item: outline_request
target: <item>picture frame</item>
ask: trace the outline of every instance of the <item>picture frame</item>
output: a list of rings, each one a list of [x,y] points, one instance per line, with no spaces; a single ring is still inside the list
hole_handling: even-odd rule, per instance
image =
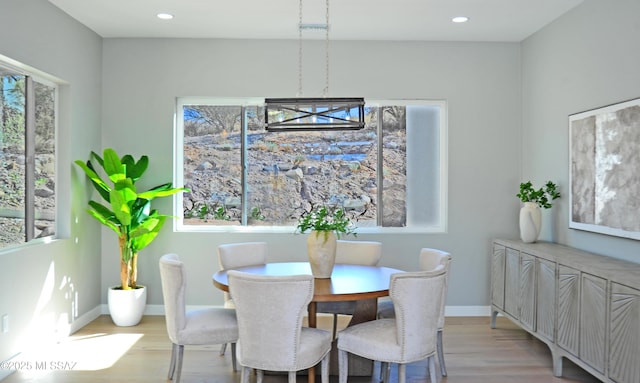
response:
[[[570,193],[570,228],[575,229],[640,240],[640,98],[569,115]]]

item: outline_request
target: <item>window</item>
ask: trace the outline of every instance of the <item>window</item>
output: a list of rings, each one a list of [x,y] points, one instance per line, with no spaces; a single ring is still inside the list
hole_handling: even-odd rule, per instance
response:
[[[0,177],[3,181],[0,185],[0,248],[22,244],[36,238],[48,237],[55,235],[55,146],[57,89],[55,85],[0,63]]]
[[[446,111],[444,102],[418,101],[365,101],[365,129],[357,131],[267,132],[263,126],[263,100],[249,100],[193,99],[178,99],[177,112],[177,182],[189,188],[192,192],[177,197],[183,218],[178,224],[178,230],[208,230],[212,228],[230,230],[234,227],[293,227],[299,216],[313,205],[322,204],[342,207],[355,220],[358,227],[411,228],[444,232],[446,169],[445,143]]]

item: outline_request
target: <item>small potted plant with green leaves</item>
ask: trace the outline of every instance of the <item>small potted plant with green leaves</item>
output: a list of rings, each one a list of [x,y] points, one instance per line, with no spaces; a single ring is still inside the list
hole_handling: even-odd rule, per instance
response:
[[[522,241],[527,243],[531,243],[536,241],[540,233],[541,227],[541,208],[548,209],[552,207],[552,201],[561,197],[556,184],[551,181],[547,182],[544,187],[538,188],[534,188],[532,182],[528,181],[520,184],[520,192],[516,195],[523,203],[519,218],[520,233]]]
[[[78,160],[74,162],[83,170],[102,199],[103,203],[93,200],[89,201],[88,213],[104,225],[116,233],[119,245],[120,285],[111,287],[108,293],[108,305],[112,319],[117,326],[132,326],[137,324],[142,317],[146,301],[146,288],[137,284],[138,269],[137,265],[138,253],[152,242],[158,235],[169,215],[160,214],[157,210],[151,208],[151,200],[190,190],[180,187],[175,189],[170,182],[162,184],[145,191],[138,190],[136,183],[146,171],[149,163],[148,157],[144,155],[137,161],[129,154],[120,157],[111,147],[103,150],[103,157],[91,151],[89,161]]]
[[[337,239],[344,235],[348,235],[352,234],[356,237],[355,227],[342,208],[321,205],[317,205],[312,207],[310,211],[305,211],[298,220],[296,228],[296,233],[303,233],[310,232],[307,241],[307,251],[312,271],[315,278],[330,278],[335,263],[336,245]]]

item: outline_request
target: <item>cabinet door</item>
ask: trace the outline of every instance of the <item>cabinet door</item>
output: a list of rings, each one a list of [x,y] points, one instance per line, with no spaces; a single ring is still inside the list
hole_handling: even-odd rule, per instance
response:
[[[513,317],[517,319],[519,318],[519,311],[518,313],[519,303],[520,279],[519,277],[520,263],[519,251],[510,248],[506,248],[505,269],[505,299],[504,310]]]
[[[519,318],[522,325],[526,330],[535,331],[535,303],[536,299],[535,268],[535,257],[525,253],[520,253],[520,290],[519,295],[520,297]]]
[[[633,383],[640,382],[640,290],[633,289],[613,282],[611,286],[610,329],[609,346],[609,377],[617,382],[624,383]]]
[[[583,272],[582,277],[581,312],[580,347],[580,359],[586,362],[592,367],[601,373],[604,373],[606,358],[606,344],[605,340],[606,332],[606,299],[607,295],[606,290],[606,280]]]
[[[501,309],[504,309],[504,300],[505,278],[505,247],[500,245],[494,245],[493,251],[491,273],[491,296],[492,304]]]
[[[562,265],[558,265],[558,295],[557,324],[557,344],[564,349],[577,357],[579,353],[579,327],[580,323],[579,319],[580,309],[580,272],[572,268]]]
[[[541,259],[537,259],[537,297],[536,324],[537,332],[550,341],[555,341],[554,331],[556,314],[556,263]]]

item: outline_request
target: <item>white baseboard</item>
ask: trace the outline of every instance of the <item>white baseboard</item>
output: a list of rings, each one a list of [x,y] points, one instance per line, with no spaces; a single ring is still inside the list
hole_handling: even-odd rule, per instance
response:
[[[69,335],[74,333],[84,327],[95,319],[102,314],[102,309],[100,306],[96,306],[96,307],[79,317],[72,323],[70,325],[70,333]]]
[[[445,317],[459,317],[478,316],[482,317],[486,316],[490,316],[491,312],[490,306],[445,306]]]
[[[490,306],[445,306],[445,316],[455,317],[478,316],[490,316]],[[144,312],[144,315],[164,315],[164,305],[147,305]],[[186,310],[191,310],[209,307],[213,306],[189,305]],[[101,306],[101,314],[108,314],[108,308],[106,304]],[[214,306],[215,307],[223,307],[221,306]]]

